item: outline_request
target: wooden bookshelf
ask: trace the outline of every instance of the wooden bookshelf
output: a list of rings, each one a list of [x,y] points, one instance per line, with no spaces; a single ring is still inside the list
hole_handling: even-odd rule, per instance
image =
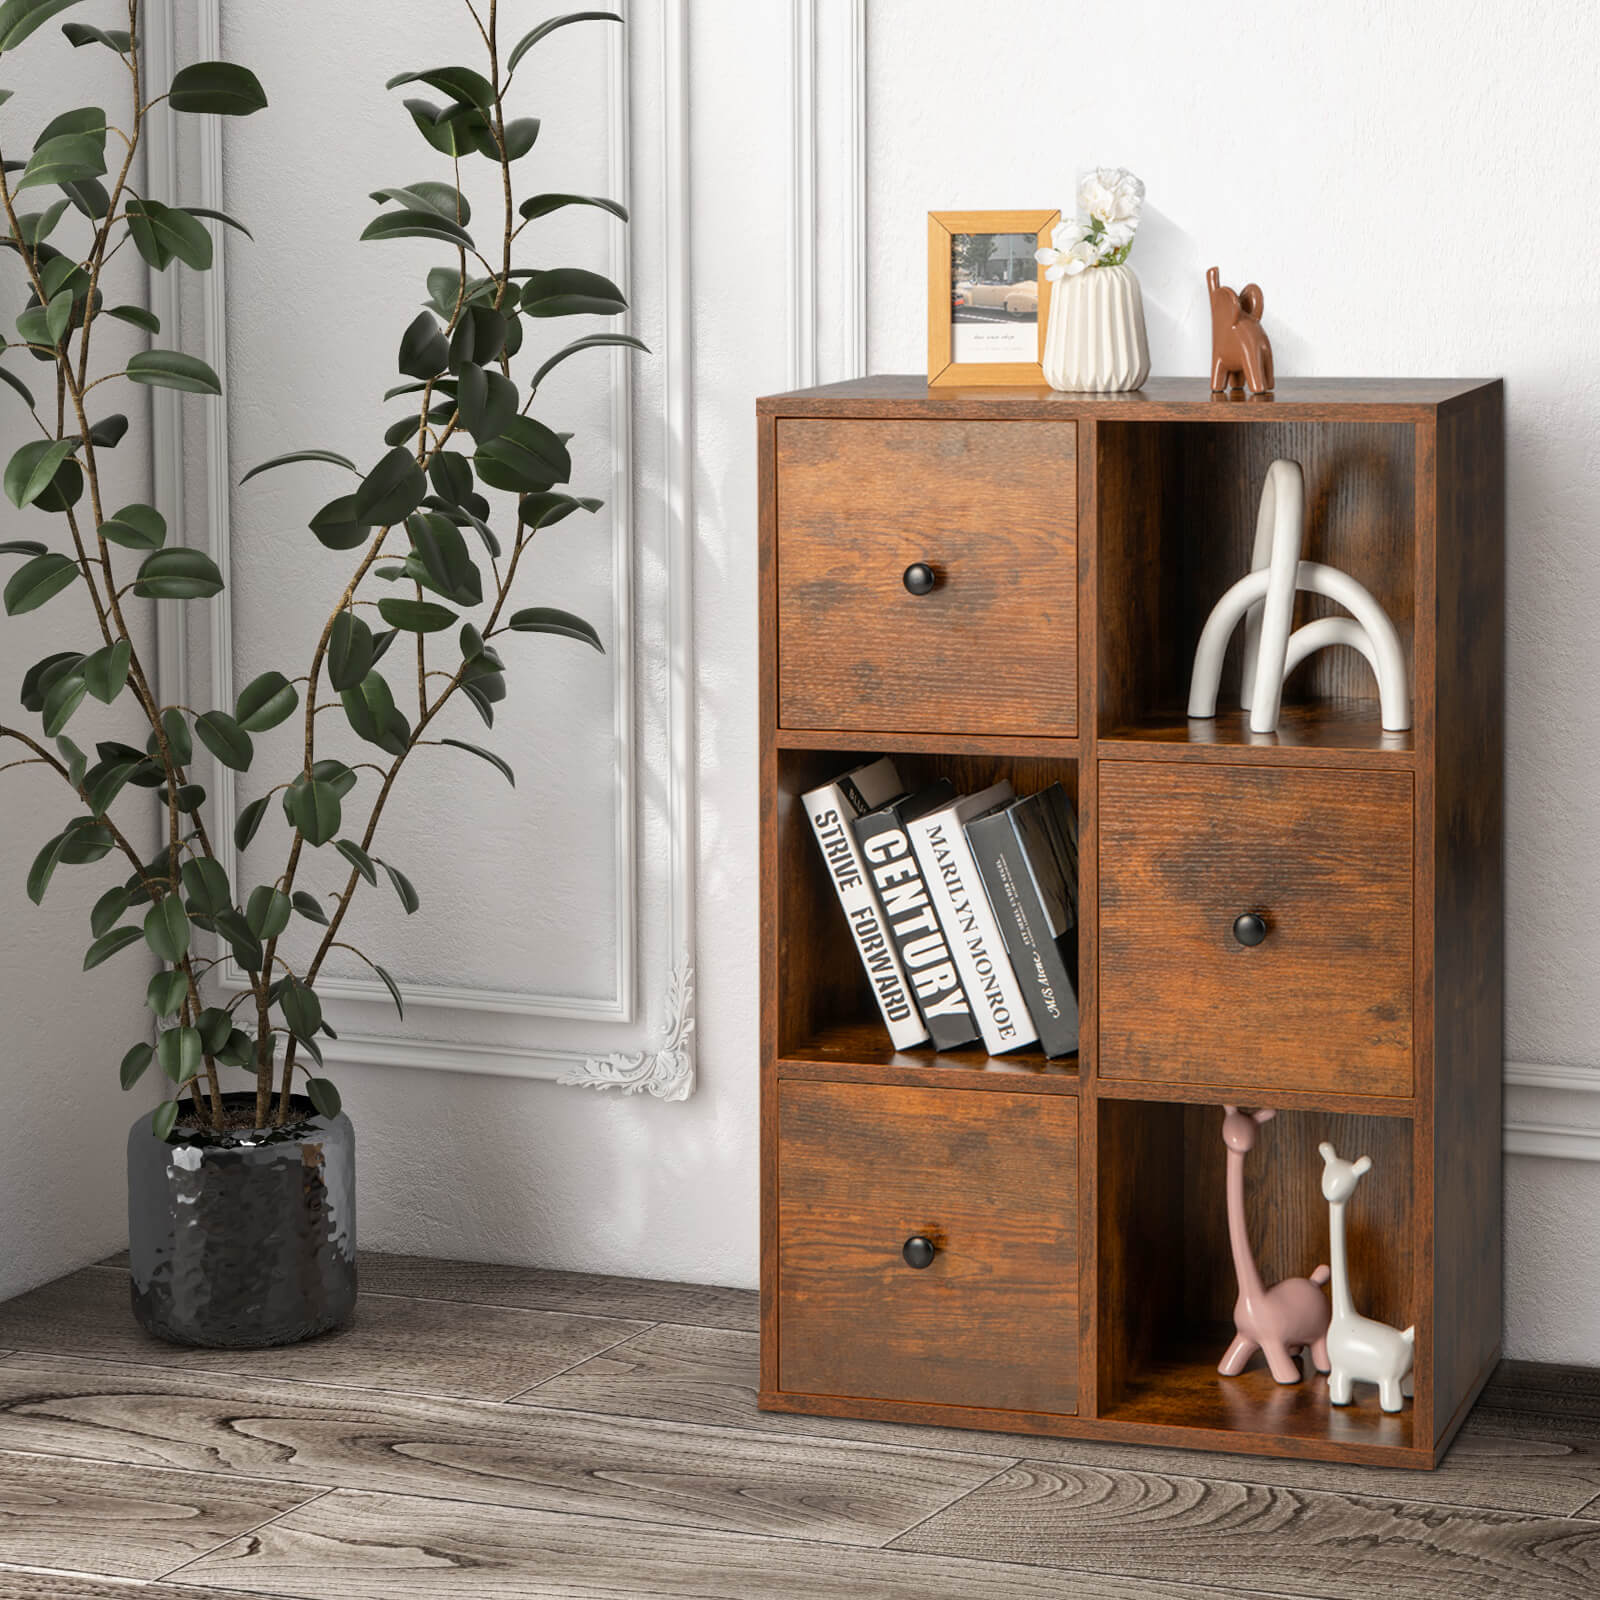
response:
[[[1270,398],[1211,397],[1202,380],[1152,380],[1134,395],[1065,395],[1038,388],[930,389],[918,378],[874,378],[758,402],[761,503],[762,1407],[767,1409],[1422,1467],[1435,1466],[1499,1355],[1503,501],[1502,391],[1497,381],[1288,381]],[[1080,1054],[894,1051],[878,1018],[798,797],[878,753],[892,754],[909,786],[948,776],[962,793],[1008,777],[1021,794],[1061,781],[1080,814]],[[1264,471],[1279,456],[1304,467],[1308,552],[1363,581],[1397,625],[1413,686],[1413,729],[1384,733],[1369,672],[1353,652],[1324,652],[1291,678],[1278,732],[1252,735],[1237,707],[1237,643],[1225,668],[1220,716],[1197,722],[1184,714],[1193,649],[1211,604],[1247,568]],[[1418,1334],[1413,1400],[1386,1416],[1369,1386],[1334,1408],[1322,1377],[1280,1387],[1257,1361],[1236,1379],[1217,1375],[1235,1293],[1223,1206],[1222,1103],[1277,1107],[1246,1167],[1253,1244],[1269,1282],[1327,1260],[1318,1140],[1375,1160],[1349,1214],[1357,1307]],[[1277,911],[1273,935],[1242,962],[1224,936],[1238,901]],[[901,583],[909,562],[933,565],[937,587],[914,596]],[[901,1257],[912,1234],[938,1247],[923,1269]],[[1302,596],[1297,622],[1327,610]]]

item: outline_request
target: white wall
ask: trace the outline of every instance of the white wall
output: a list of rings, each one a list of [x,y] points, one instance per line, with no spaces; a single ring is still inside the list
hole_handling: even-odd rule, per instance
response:
[[[129,1124],[154,1101],[143,1086],[128,1096],[119,1091],[117,1071],[123,1052],[152,1031],[142,995],[153,963],[137,948],[83,975],[89,908],[100,892],[128,874],[120,854],[95,865],[59,868],[41,909],[24,896],[27,871],[38,849],[81,809],[57,775],[35,766],[0,774],[0,1012],[6,1044],[0,1055],[0,1299],[121,1247],[125,1241],[124,1147]],[[75,51],[48,24],[24,48],[7,80],[16,93],[0,110],[0,144],[7,159],[27,154],[39,129],[59,111],[88,103],[114,110],[124,104],[126,75],[109,53],[99,48]],[[23,674],[34,661],[65,648],[94,649],[101,642],[81,583],[32,613],[0,620],[0,721],[40,737],[39,718],[23,712],[15,699]],[[100,457],[109,510],[151,495],[146,392],[128,383],[97,390],[92,419],[121,410],[133,424],[120,446]],[[107,709],[91,698],[77,711],[66,732],[87,751],[96,737],[141,738],[128,697]],[[68,549],[64,518],[5,504],[0,520],[6,538],[34,538]],[[8,387],[0,396],[0,461],[37,433],[20,399]],[[146,303],[145,271],[130,251],[107,270],[108,303]],[[19,261],[8,251],[0,259],[0,324],[8,334],[28,298]],[[2,359],[53,413],[53,367],[15,350]],[[96,370],[112,370],[139,337],[108,320],[95,337]],[[139,804],[148,791],[129,791],[117,813],[133,840],[150,849],[155,808]],[[150,661],[149,607],[128,597],[142,660]],[[87,224],[70,210],[52,243],[87,237]],[[0,764],[27,753],[12,740],[2,740]],[[18,211],[41,210],[34,190],[23,194]],[[0,570],[8,578],[18,559],[6,556]]]

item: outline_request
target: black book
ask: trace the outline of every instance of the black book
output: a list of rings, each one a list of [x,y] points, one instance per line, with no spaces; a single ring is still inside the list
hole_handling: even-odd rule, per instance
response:
[[[949,1049],[973,1042],[978,1036],[978,1025],[946,940],[946,936],[905,828],[908,822],[951,803],[955,794],[952,782],[941,780],[916,794],[904,796],[854,820],[853,825],[869,875],[883,908],[885,921],[909,977],[917,1003],[936,1048]]]
[[[969,822],[966,830],[981,877],[1045,1055],[1055,1057],[1073,1053],[1079,1047],[1079,1015],[1077,993],[1077,827],[1073,808],[1060,784]]]

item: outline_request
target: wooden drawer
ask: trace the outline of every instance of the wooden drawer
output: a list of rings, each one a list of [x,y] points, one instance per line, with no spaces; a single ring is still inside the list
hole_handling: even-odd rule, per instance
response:
[[[789,1080],[779,1086],[779,1386],[783,1391],[1066,1414],[1076,1412],[1078,1319],[1076,1165],[1078,1109],[1074,1096],[910,1088]],[[931,1265],[915,1269],[902,1258],[903,1243],[919,1233],[937,1246]]]
[[[1262,1090],[1289,1089],[1400,1096],[1413,1093],[1413,785],[1411,773],[1106,761],[1099,766],[1099,1073],[1102,1077]],[[1235,934],[1235,918],[1254,911],[1266,922],[1266,938],[1248,947]]]
[[[779,723],[792,728],[1073,735],[1077,728],[1076,427],[1072,423],[781,419],[777,426],[777,540]],[[914,596],[904,585],[905,570],[919,561],[933,566],[939,579],[931,593]]]

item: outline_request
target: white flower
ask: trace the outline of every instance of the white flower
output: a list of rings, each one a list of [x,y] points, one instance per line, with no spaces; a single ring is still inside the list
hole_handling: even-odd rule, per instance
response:
[[[1056,283],[1065,277],[1075,276],[1098,262],[1097,246],[1079,236],[1064,248],[1041,248],[1036,251],[1036,260],[1046,266],[1046,279]]]
[[[1098,168],[1083,177],[1080,181],[1078,199],[1080,211],[1108,227],[1113,224],[1126,224],[1129,230],[1128,239],[1137,227],[1145,191],[1142,181],[1124,168]]]

